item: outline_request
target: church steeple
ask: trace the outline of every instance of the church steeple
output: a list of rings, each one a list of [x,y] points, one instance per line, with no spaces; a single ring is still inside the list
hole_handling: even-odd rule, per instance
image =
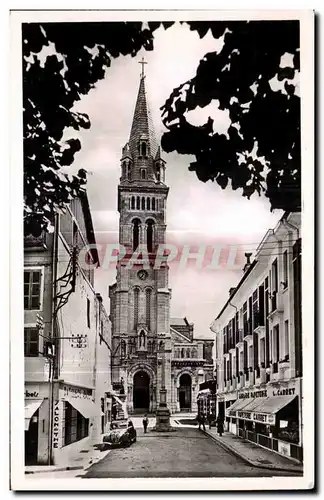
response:
[[[154,130],[153,122],[148,103],[145,86],[146,77],[142,68],[138,93],[136,101],[131,130],[128,143],[124,147],[122,151],[122,169],[121,184],[137,183],[156,184],[164,183],[165,177],[165,163],[161,157],[160,149],[157,143]],[[144,60],[141,60],[142,65],[146,64]]]
[[[149,109],[145,87],[145,76],[141,76],[140,84],[136,102],[132,125],[130,134],[129,143],[130,149],[135,161],[139,157],[155,157],[157,150],[157,146],[151,114]],[[145,144],[144,151],[140,148]]]

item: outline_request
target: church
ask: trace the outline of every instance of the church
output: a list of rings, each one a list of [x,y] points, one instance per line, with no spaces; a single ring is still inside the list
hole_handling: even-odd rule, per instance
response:
[[[197,411],[197,396],[200,384],[213,378],[213,360],[212,356],[213,340],[194,339],[194,325],[185,318],[170,318],[171,292],[168,281],[169,277],[169,268],[166,261],[158,269],[154,264],[158,246],[166,242],[166,210],[169,188],[166,183],[166,163],[161,156],[161,149],[156,140],[145,89],[146,78],[142,69],[139,87],[129,139],[122,150],[120,182],[118,186],[119,242],[131,256],[138,248],[145,248],[148,256],[148,265],[138,264],[128,265],[127,259],[118,260],[116,282],[109,287],[110,309],[110,317],[112,325],[112,382],[118,411],[130,414],[136,413],[155,412],[159,404],[160,390],[165,387],[167,394],[167,406],[172,413],[182,411],[193,412]]]

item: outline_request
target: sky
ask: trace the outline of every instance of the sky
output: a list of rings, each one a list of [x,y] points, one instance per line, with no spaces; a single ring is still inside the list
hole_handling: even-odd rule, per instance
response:
[[[166,30],[160,28],[154,34],[154,48],[152,52],[140,51],[135,58],[128,56],[114,59],[103,80],[76,104],[75,109],[88,114],[91,121],[91,129],[79,132],[82,145],[81,151],[76,155],[73,167],[77,170],[82,167],[88,171],[88,196],[98,243],[118,242],[117,188],[119,180],[121,151],[129,137],[140,79],[141,65],[137,63],[143,56],[148,63],[145,67],[147,96],[154,123],[156,136],[160,138],[164,130],[160,108],[175,87],[193,77],[199,61],[207,52],[222,50],[223,39],[215,40],[209,32],[201,41],[196,32],[191,32],[188,26],[178,24]],[[274,227],[282,215],[281,211],[270,212],[270,204],[266,198],[255,196],[248,200],[241,195],[241,190],[221,189],[215,182],[201,183],[194,173],[187,169],[194,156],[162,153],[166,163],[166,183],[170,188],[167,205],[167,242],[177,243],[180,247],[185,244],[197,246],[219,244],[229,246],[237,245],[241,252],[255,250],[267,230]],[[210,330],[210,325],[228,298],[229,288],[236,285],[242,276],[243,259],[234,268],[208,269],[195,267],[194,262],[183,268],[176,263],[170,266],[169,284],[172,289],[171,317],[185,317],[195,324],[195,337],[213,338],[214,334]],[[228,113],[217,109],[217,101],[213,101],[208,109],[198,109],[187,116],[194,125],[205,122],[210,113],[215,119],[214,131],[226,133],[230,123]],[[102,295],[105,306],[109,312],[108,286],[115,281],[116,271],[112,265],[110,269],[99,268],[95,275],[95,289]]]

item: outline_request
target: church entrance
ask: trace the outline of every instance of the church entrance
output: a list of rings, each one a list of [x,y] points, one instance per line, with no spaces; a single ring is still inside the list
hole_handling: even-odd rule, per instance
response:
[[[150,378],[148,374],[144,371],[139,371],[134,375],[133,392],[133,405],[134,411],[144,413],[149,410],[150,397],[149,390],[150,382]]]
[[[179,398],[180,410],[181,411],[191,411],[191,401],[192,383],[190,375],[186,374],[182,374],[180,378]]]

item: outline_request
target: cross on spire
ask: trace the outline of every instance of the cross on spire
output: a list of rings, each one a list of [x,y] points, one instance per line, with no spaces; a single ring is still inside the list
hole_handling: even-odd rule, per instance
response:
[[[144,61],[144,57],[142,57],[142,60],[138,62],[138,63],[142,65],[142,70],[141,77],[144,77],[144,65],[149,63],[145,62],[147,61]]]

